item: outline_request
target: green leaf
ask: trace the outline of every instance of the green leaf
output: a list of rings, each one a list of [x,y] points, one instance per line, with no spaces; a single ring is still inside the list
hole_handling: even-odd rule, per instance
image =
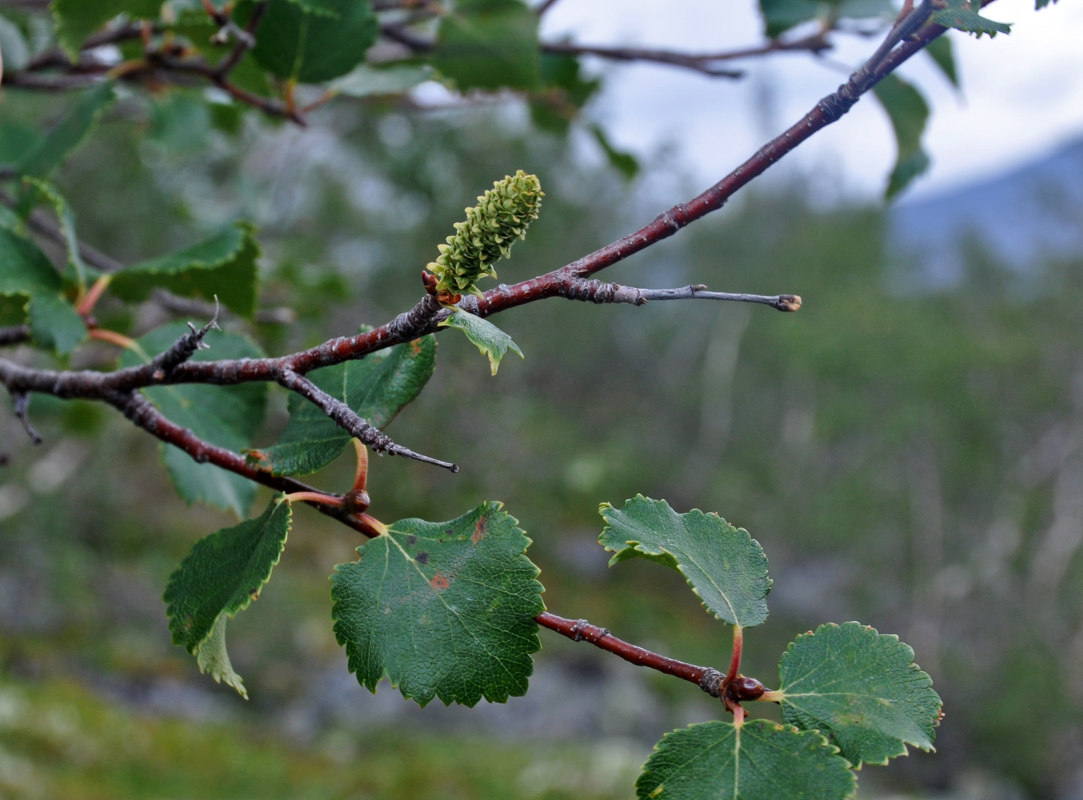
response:
[[[929,55],[956,89],[960,86],[950,38],[946,36],[940,36],[933,40],[924,48],[924,52]]]
[[[767,559],[760,545],[743,529],[735,528],[716,514],[706,514],[698,510],[678,515],[667,503],[636,495],[619,510],[606,503],[601,504],[600,512],[607,524],[598,541],[606,549],[614,552],[610,565],[632,557],[643,557],[676,569],[684,576],[707,610],[717,617],[732,624],[746,627],[761,624],[768,615],[766,598],[772,584],[767,574]]]
[[[130,18],[140,18],[155,19],[159,16],[163,0],[52,0],[50,5],[56,25],[58,40],[63,50],[73,62],[77,60],[80,49],[85,39],[113,18],[124,13]]]
[[[372,692],[385,674],[404,696],[425,706],[435,696],[448,705],[453,702],[473,706],[482,698],[495,703],[525,693],[533,667],[531,655],[540,648],[535,617],[544,610],[537,567],[524,555],[530,541],[498,503],[489,502],[450,522],[436,523],[410,519],[392,524],[388,531],[358,548],[358,561],[337,566],[331,578],[335,635],[347,651],[349,670]]]
[[[20,174],[36,177],[48,177],[63,161],[89,134],[96,126],[105,110],[114,101],[114,90],[112,82],[106,81],[78,95],[51,129],[37,141],[34,147],[24,154],[15,167]],[[95,4],[85,3],[89,7]]]
[[[371,424],[382,429],[410,402],[419,394],[435,369],[436,339],[429,335],[359,359],[316,370],[307,376],[321,389],[347,405]],[[290,475],[311,473],[331,463],[349,443],[350,435],[313,404],[293,393],[289,398],[290,418],[275,446],[251,453],[276,474]]]
[[[980,15],[981,5],[980,0],[944,0],[945,7],[932,12],[930,20],[946,27],[973,34],[978,38],[987,33],[992,39],[998,33],[1011,33],[1011,25],[994,21]]]
[[[366,52],[377,39],[379,29],[377,21],[368,0],[323,0],[300,3],[293,0],[270,0],[258,28],[257,44],[250,53],[260,65],[279,78],[305,83],[317,83],[346,75],[364,60]],[[238,10],[242,22],[251,14],[252,4],[248,2]]]
[[[331,91],[353,97],[363,97],[400,94],[424,82],[433,78],[433,68],[426,64],[410,64],[379,68],[362,64],[346,75],[331,82],[327,88]]]
[[[539,66],[538,17],[531,8],[519,0],[461,0],[441,20],[436,45],[432,54],[432,64],[463,91],[473,89],[492,90],[507,87],[519,89],[534,88],[538,84]]]
[[[601,80],[582,78],[580,59],[571,54],[542,52],[540,59],[540,74],[541,90],[532,94],[530,107],[533,120],[540,128],[562,134],[567,133],[570,124],[590,98],[601,87]]]
[[[717,721],[698,724],[666,734],[656,746],[636,784],[636,797],[642,800],[779,800],[799,797],[803,800],[839,800],[856,797],[856,780],[846,761],[837,755],[838,751],[816,732],[804,731],[762,720],[755,720],[738,727],[731,723]]]
[[[66,200],[52,183],[39,179],[26,177],[24,183],[36,190],[39,196],[49,203],[56,215],[60,224],[60,231],[66,244],[68,255],[68,266],[74,275],[76,283],[81,290],[86,284],[86,268],[79,251],[79,243],[75,228],[75,221],[74,214]]]
[[[289,0],[293,3],[305,11],[318,16],[324,16],[336,19],[340,17],[340,3],[336,0]]]
[[[442,327],[449,327],[461,330],[480,352],[488,357],[492,375],[496,376],[501,361],[509,350],[525,358],[522,352],[509,335],[488,321],[457,308],[448,318],[438,324]]]
[[[226,683],[247,699],[247,694],[240,677],[232,668],[225,645],[225,629],[227,620],[248,607],[268,580],[283,551],[290,527],[292,515],[290,504],[278,493],[258,518],[247,520],[234,527],[222,529],[201,539],[170,577],[164,596],[173,642],[184,647],[196,656],[201,672],[208,673],[217,681]]]
[[[600,126],[595,124],[590,126],[590,130],[606,155],[611,165],[619,171],[626,180],[633,180],[639,172],[640,167],[635,157],[624,151],[616,150]]]
[[[256,297],[257,263],[259,248],[254,236],[255,228],[251,223],[238,222],[202,242],[136,265],[114,274],[109,288],[119,297],[129,301],[145,300],[155,288],[163,288],[184,296],[200,296],[210,301],[214,296],[236,313],[250,317],[255,311]]]
[[[239,451],[246,447],[261,425],[264,416],[267,388],[264,382],[252,382],[228,386],[181,384],[144,389],[143,393],[163,414],[175,423],[191,430],[195,436],[230,450]],[[255,485],[243,477],[206,463],[200,464],[178,448],[163,445],[163,461],[179,494],[189,503],[199,501],[244,516],[255,495]],[[190,329],[183,323],[175,323],[155,330],[137,340],[138,351],[127,351],[122,355],[119,366],[126,367],[147,363],[157,354],[165,351]],[[193,354],[192,361],[262,357],[259,347],[240,335],[211,331],[204,341],[210,347]]]
[[[11,72],[23,70],[29,62],[31,57],[30,47],[22,31],[18,26],[6,18],[0,17],[0,49],[3,55],[3,66]]]
[[[885,764],[890,758],[907,754],[906,744],[930,751],[942,705],[929,676],[913,662],[914,651],[895,636],[879,634],[873,629],[853,621],[840,625],[830,624],[798,637],[781,657],[780,670],[783,720],[802,729],[816,729],[829,736],[850,764]]]
[[[166,150],[182,153],[195,153],[205,149],[211,125],[211,116],[206,99],[201,93],[184,91],[173,91],[163,96],[153,98],[150,108],[150,123],[146,138]]]
[[[60,275],[49,260],[36,245],[6,227],[0,227],[0,296],[11,298],[7,310],[11,311],[11,303],[23,306],[25,319],[29,324],[33,341],[38,345],[65,354],[74,349],[86,337],[86,324],[63,293],[63,283]]]
[[[893,17],[897,12],[891,0],[759,0],[760,10],[764,20],[765,33],[769,38],[773,38],[792,28],[805,22],[816,21],[821,24],[833,25],[838,19],[847,18],[860,19]]]
[[[894,131],[897,144],[897,158],[885,192],[885,197],[889,199],[899,193],[916,177],[928,169],[930,161],[921,144],[921,139],[929,114],[929,108],[920,93],[912,86],[893,75],[888,75],[874,87],[874,93],[888,115]]]

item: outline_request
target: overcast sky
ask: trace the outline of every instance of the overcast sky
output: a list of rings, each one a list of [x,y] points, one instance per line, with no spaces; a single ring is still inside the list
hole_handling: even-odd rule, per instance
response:
[[[936,192],[984,174],[1025,162],[1083,134],[1083,2],[1066,0],[1036,13],[1033,0],[999,0],[985,10],[986,17],[1015,24],[1011,35],[979,39],[951,32],[963,93],[956,92],[925,56],[919,55],[903,67],[902,76],[917,84],[932,106],[932,118],[924,139],[933,167],[908,193],[914,197]],[[744,61],[749,76],[741,81],[704,78],[679,69],[640,65],[609,66],[594,60],[590,68],[607,70],[609,79],[606,92],[591,109],[617,145],[644,156],[673,143],[705,185],[717,180],[759,148],[769,136],[783,131],[846,78],[844,69],[857,64],[874,49],[876,41],[839,36],[842,46],[822,61],[802,53]],[[560,0],[546,16],[542,32],[546,40],[567,33],[583,44],[632,44],[688,50],[719,50],[761,43],[755,0]],[[842,193],[873,197],[880,193],[894,160],[894,140],[885,115],[869,97],[839,122],[815,136],[772,170],[800,174],[825,170],[838,177]]]

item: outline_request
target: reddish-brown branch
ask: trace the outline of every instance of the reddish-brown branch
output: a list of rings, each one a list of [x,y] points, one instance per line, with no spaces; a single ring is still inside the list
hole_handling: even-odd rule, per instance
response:
[[[584,620],[573,620],[560,617],[549,612],[543,612],[534,619],[538,624],[577,642],[585,641],[601,649],[614,654],[633,664],[650,668],[665,674],[674,676],[695,684],[712,696],[719,697],[723,679],[722,673],[714,668],[698,666],[667,657],[615,637],[608,630],[591,624]]]
[[[172,422],[138,392],[108,394],[103,399],[115,407],[136,425],[160,440],[185,452],[198,463],[208,463],[242,476],[269,488],[287,493],[316,493],[310,496],[328,496],[323,491],[290,477],[275,475],[250,463],[244,456],[200,439],[189,430]],[[370,537],[375,534],[371,524],[344,509],[340,499],[337,504],[306,499],[305,502],[317,510]]]

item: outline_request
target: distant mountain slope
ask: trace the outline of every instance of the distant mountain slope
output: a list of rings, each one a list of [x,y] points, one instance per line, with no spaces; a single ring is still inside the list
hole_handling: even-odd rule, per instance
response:
[[[950,284],[959,277],[963,250],[975,241],[1009,267],[1025,273],[1032,262],[1050,257],[1083,256],[1083,136],[1044,157],[990,179],[984,179],[943,194],[911,202],[903,200],[889,212],[888,240],[891,253],[919,260],[920,274],[915,276],[921,283]]]

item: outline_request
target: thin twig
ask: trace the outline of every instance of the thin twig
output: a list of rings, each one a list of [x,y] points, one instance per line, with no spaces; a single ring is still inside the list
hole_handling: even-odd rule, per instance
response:
[[[770,296],[754,294],[709,291],[705,285],[699,284],[670,289],[644,289],[614,284],[613,303],[629,303],[635,305],[643,305],[652,300],[676,300],[699,299],[760,304],[768,305],[780,311],[795,312],[801,307],[802,301],[800,295],[784,294]]]
[[[245,456],[202,440],[189,430],[174,423],[166,417],[148,400],[137,392],[115,392],[101,398],[115,407],[136,425],[160,440],[185,452],[198,463],[212,464],[270,488],[288,493],[301,492],[326,493],[293,478],[277,475],[253,465]],[[368,536],[373,536],[371,525],[333,503],[304,500],[319,511],[340,521],[349,527]]]
[[[44,440],[29,421],[29,405],[30,397],[28,393],[22,392],[11,392],[13,403],[15,416],[21,423],[25,431],[35,445],[40,445]]]
[[[638,666],[644,666],[695,684],[712,696],[718,698],[724,690],[724,674],[717,669],[699,666],[661,655],[613,636],[607,629],[596,626],[583,619],[573,620],[560,617],[549,612],[543,612],[534,619],[538,624],[577,642],[584,641]]]
[[[379,453],[383,454],[396,455],[442,467],[454,473],[460,470],[456,464],[439,460],[413,451],[396,443],[381,431],[354,412],[348,405],[320,389],[311,381],[288,368],[283,368],[277,377],[277,382],[285,388],[300,395],[314,404],[328,417],[352,436]]]

